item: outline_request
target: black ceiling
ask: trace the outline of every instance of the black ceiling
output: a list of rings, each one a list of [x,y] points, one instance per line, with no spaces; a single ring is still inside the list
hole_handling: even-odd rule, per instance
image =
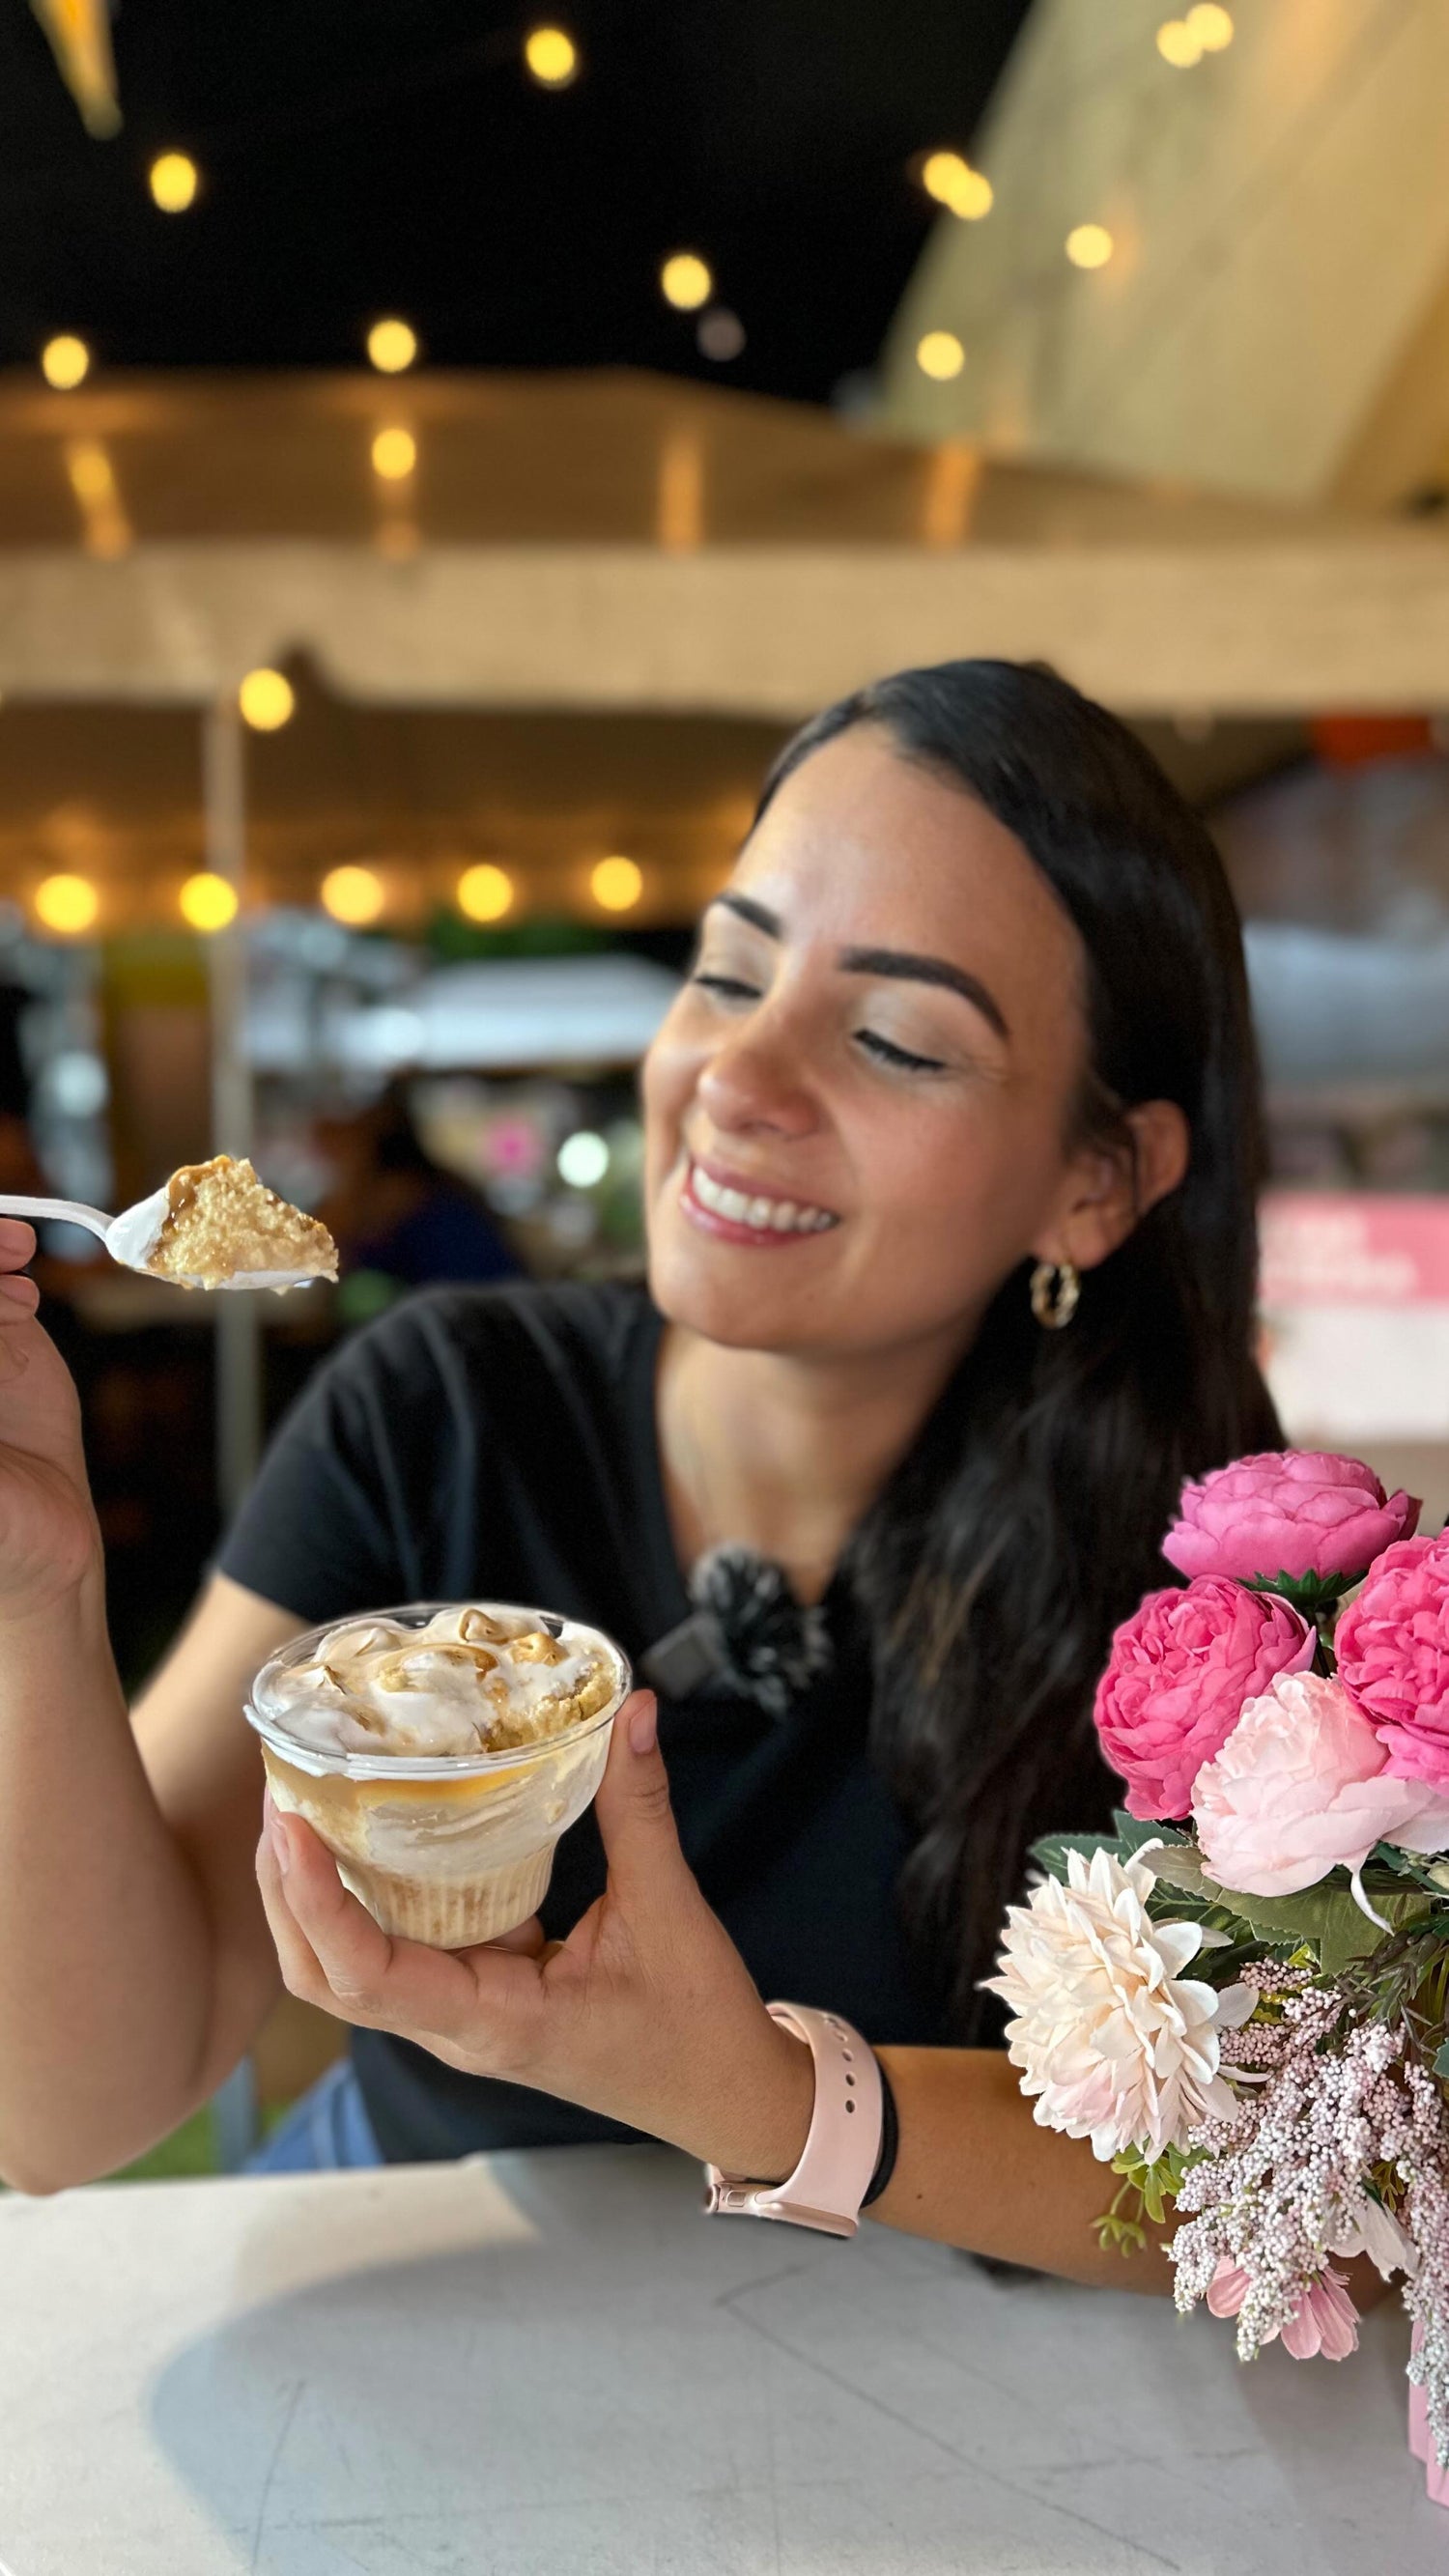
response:
[[[80,331],[105,366],[331,366],[357,363],[367,320],[390,309],[413,319],[437,364],[491,367],[633,363],[820,401],[872,362],[933,212],[907,169],[924,146],[968,144],[1028,0],[586,0],[529,9],[474,0],[124,0],[113,29],[125,126],[107,143],[86,136],[26,0],[0,0],[0,362],[29,362],[51,332]],[[748,341],[732,364],[712,366],[696,352],[696,318],[672,313],[657,289],[660,258],[679,246],[702,250]],[[578,37],[584,69],[571,89],[543,92],[522,71],[521,38],[538,18],[565,25]],[[158,212],[145,185],[150,159],[167,147],[189,151],[204,172],[204,193],[185,215]]]

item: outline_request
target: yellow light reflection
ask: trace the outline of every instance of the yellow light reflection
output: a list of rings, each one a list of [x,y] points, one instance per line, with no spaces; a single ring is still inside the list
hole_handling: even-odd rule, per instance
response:
[[[40,367],[47,383],[55,390],[73,390],[81,384],[89,371],[91,359],[87,345],[75,335],[61,333],[46,343],[40,354]]]
[[[268,667],[260,667],[248,673],[241,683],[238,694],[240,711],[246,723],[254,729],[266,732],[278,730],[290,720],[295,710],[295,694],[290,683],[282,673]]]
[[[417,460],[417,441],[406,428],[395,426],[379,430],[372,442],[371,459],[374,471],[384,480],[395,481],[406,479],[414,471]]]
[[[1223,51],[1232,43],[1235,30],[1232,16],[1227,8],[1216,4],[1216,0],[1198,0],[1198,4],[1188,10],[1185,22],[1188,30],[1203,51],[1211,53]]]
[[[364,927],[377,920],[385,907],[385,890],[380,879],[372,870],[359,865],[345,864],[332,869],[324,878],[320,888],[320,901],[332,917],[347,926]]]
[[[169,152],[160,156],[152,163],[149,174],[150,192],[158,208],[170,214],[188,210],[194,202],[198,191],[199,175],[196,164],[185,153]]]
[[[590,882],[593,899],[605,910],[622,912],[634,907],[640,899],[643,889],[643,873],[632,859],[622,855],[612,855],[599,861],[592,870]]]
[[[43,880],[35,890],[34,907],[37,917],[46,929],[63,936],[77,936],[89,930],[97,920],[100,906],[98,889],[90,880],[74,874],[58,873]]]
[[[235,918],[239,908],[239,897],[236,889],[227,879],[212,871],[200,871],[188,878],[181,887],[178,898],[179,908],[187,924],[198,933],[209,935],[224,930]]]
[[[1086,270],[1101,268],[1110,260],[1114,247],[1113,236],[1104,226],[1094,223],[1077,225],[1068,235],[1065,246],[1067,259],[1076,267]]]
[[[1159,25],[1155,41],[1160,56],[1171,66],[1177,68],[1192,68],[1200,61],[1203,48],[1200,39],[1186,20],[1174,19]]]
[[[934,330],[925,334],[916,346],[916,362],[921,371],[934,381],[946,382],[960,374],[965,362],[965,351],[958,337],[947,330]]]
[[[979,220],[990,212],[995,199],[991,182],[955,152],[942,150],[929,154],[922,168],[922,183],[929,194],[959,218],[970,221]]]
[[[493,863],[479,863],[468,868],[459,877],[455,891],[459,909],[470,919],[483,924],[502,918],[511,908],[515,898],[514,884],[506,871]]]
[[[675,309],[688,312],[702,307],[711,297],[715,286],[712,271],[704,259],[692,252],[678,252],[665,259],[660,272],[660,286],[666,300]]]
[[[370,362],[380,373],[395,374],[406,371],[417,359],[419,346],[416,333],[408,323],[397,317],[385,317],[374,323],[368,332],[366,346]]]
[[[68,440],[64,450],[67,473],[82,516],[83,542],[87,552],[100,559],[113,560],[126,552],[132,541],[132,531],[119,492],[107,449],[101,442],[92,440]]]
[[[579,62],[578,49],[572,37],[561,26],[542,24],[530,30],[524,41],[524,60],[530,75],[538,84],[547,88],[561,88],[569,85],[576,76]]]

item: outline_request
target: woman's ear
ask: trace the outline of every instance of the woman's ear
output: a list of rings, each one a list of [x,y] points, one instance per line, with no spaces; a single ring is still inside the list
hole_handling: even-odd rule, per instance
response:
[[[1191,1138],[1186,1116],[1175,1102],[1160,1100],[1139,1104],[1124,1113],[1133,1148],[1131,1154],[1100,1145],[1087,1148],[1073,1165],[1065,1211],[1036,1250],[1039,1258],[1056,1263],[1069,1260],[1081,1272],[1096,1266],[1118,1248],[1150,1209],[1180,1185],[1190,1164]]]

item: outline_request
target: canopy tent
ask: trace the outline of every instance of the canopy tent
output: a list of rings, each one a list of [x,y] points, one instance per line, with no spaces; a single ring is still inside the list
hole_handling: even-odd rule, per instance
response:
[[[247,668],[303,651],[339,693],[369,704],[696,711],[789,721],[884,668],[966,652],[1043,656],[1125,713],[1291,714],[1319,707],[1439,704],[1449,695],[1449,542],[1433,527],[1282,510],[985,461],[968,443],[923,446],[859,433],[826,416],[763,399],[622,375],[385,379],[362,376],[102,379],[67,395],[0,380],[0,692],[194,706],[227,697]],[[392,429],[414,444],[412,471],[389,478],[372,463],[377,433]]]

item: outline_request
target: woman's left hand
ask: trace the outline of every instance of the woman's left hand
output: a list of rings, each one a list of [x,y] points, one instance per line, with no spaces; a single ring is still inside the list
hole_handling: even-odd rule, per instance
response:
[[[267,1805],[256,1870],[286,1984],[293,1994],[351,2023],[396,2032],[463,2071],[533,2086],[657,2135],[733,2173],[768,2181],[791,2173],[803,2148],[814,2098],[809,2050],[769,2018],[742,1959],[700,1892],[676,1838],[652,1695],[639,1692],[619,1712],[596,1808],[608,1865],[607,1888],[563,1943],[546,1943],[537,1920],[498,1943],[450,1953],[386,1935],[342,1884],[332,1858],[306,1824]]]

